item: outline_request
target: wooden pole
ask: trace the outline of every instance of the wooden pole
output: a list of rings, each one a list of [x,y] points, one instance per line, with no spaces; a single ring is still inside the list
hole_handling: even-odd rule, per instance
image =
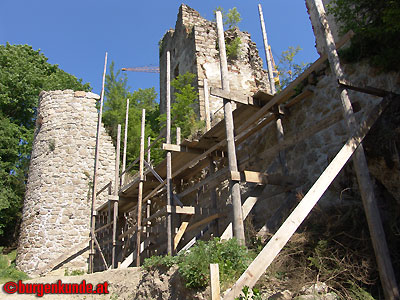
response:
[[[359,146],[369,130],[382,113],[387,106],[389,101],[385,101],[373,109],[366,120],[353,136],[346,143],[300,202],[263,249],[253,261],[232,287],[225,295],[224,300],[232,300],[240,294],[243,287],[248,285],[251,289],[282,249],[319,200],[329,186]]]
[[[178,127],[176,129],[176,144],[179,145],[181,144],[181,129],[182,128]]]
[[[123,153],[122,172],[121,181],[121,185],[124,185],[125,172],[126,166],[126,161],[127,143],[128,124],[129,112],[129,100],[127,97],[126,104],[126,114],[125,119],[124,138],[124,146]]]
[[[372,244],[374,249],[378,267],[382,286],[385,294],[385,299],[400,299],[400,295],[393,269],[382,223],[374,192],[372,180],[371,180],[365,155],[362,144],[355,153],[353,160],[365,212],[371,237]],[[323,4],[321,0],[314,0],[314,4],[317,10],[322,27],[324,31],[328,55],[328,59],[333,73],[338,81],[344,81],[344,73],[341,67],[338,55],[335,46],[334,40],[328,22]],[[344,116],[349,132],[353,132],[357,125],[356,121],[348,94],[347,89],[339,86]]]
[[[217,264],[210,264],[210,281],[211,295],[211,299],[214,300],[219,300],[221,299],[220,295],[220,291],[219,272],[219,265]]]
[[[272,62],[270,54],[265,25],[262,9],[261,4],[258,4],[259,16],[260,16],[261,30],[262,30],[264,46],[267,64],[268,72],[268,77],[270,85],[271,93],[274,94],[276,93],[274,77],[273,73]]]
[[[208,132],[211,128],[211,118],[210,111],[209,96],[209,92],[208,83],[207,79],[204,79],[204,83],[203,87],[204,91],[204,97],[205,113],[206,129]]]
[[[240,243],[244,244],[245,242],[244,228],[241,205],[241,198],[239,181],[234,180],[230,180],[230,187],[233,210],[233,227],[234,235]],[[237,172],[238,170],[235,145],[234,132],[234,127],[232,109],[231,101],[224,99],[224,113],[226,132],[229,168],[230,172],[234,171]],[[221,74],[222,89],[229,92],[230,88],[229,83],[227,62],[225,46],[224,33],[222,19],[222,15],[220,11],[216,11],[216,15],[218,35],[218,44],[219,46]]]
[[[150,144],[151,146],[151,140],[150,136],[148,136],[148,140],[147,155],[147,161],[150,167],[151,167],[151,161],[150,163],[151,157],[151,149]],[[149,198],[146,203],[147,203],[146,212],[146,218],[149,218],[151,215],[151,201]],[[146,235],[147,238],[149,238],[150,234],[149,230],[150,228],[150,224],[148,221],[146,225],[147,226]]]
[[[212,189],[211,187],[210,194],[211,206],[217,213],[217,196],[216,189],[214,186]],[[209,156],[209,176],[213,176],[215,173],[215,167],[214,160],[212,156]],[[219,237],[219,224],[218,219],[217,219],[213,221],[214,229],[214,235],[215,237]]]
[[[167,65],[166,72],[167,72],[166,76],[167,80],[166,95],[167,96],[166,103],[167,104],[166,111],[167,118],[166,123],[166,127],[167,131],[166,136],[166,143],[169,144],[171,143],[171,107],[170,109],[171,104],[170,83],[170,53],[171,52],[167,51]],[[167,205],[172,205],[172,156],[171,151],[167,151],[167,172],[166,176],[167,182]],[[172,255],[173,248],[172,227],[172,214],[168,212],[167,219],[167,254]]]
[[[141,242],[142,222],[142,200],[143,194],[144,172],[144,155],[145,149],[144,151],[145,137],[145,108],[142,111],[141,134],[140,147],[140,151],[139,172],[140,180],[138,190],[138,200],[137,209],[138,207],[137,216],[137,239],[136,262],[136,266],[139,267],[140,265]]]
[[[100,136],[100,131],[102,124],[101,122],[102,118],[102,113],[104,97],[104,88],[106,71],[107,63],[107,51],[105,54],[104,71],[103,69],[102,87],[100,101],[100,107],[98,116],[97,131],[96,137],[95,156],[94,164],[93,187],[92,192],[91,215],[91,219],[90,230],[91,234],[90,251],[89,256],[90,254],[89,265],[89,273],[93,273],[94,269],[94,255],[95,235],[94,231],[96,218],[94,211],[95,211],[96,198],[97,194],[97,175],[99,154],[99,150],[100,142],[99,144]]]
[[[116,248],[117,232],[117,228],[118,206],[118,201],[116,200],[112,200],[113,206],[113,224],[112,239],[113,237],[112,246],[112,268],[116,268]],[[114,190],[114,196],[118,196],[119,188],[119,178],[120,152],[121,129],[121,125],[119,124],[118,124],[117,133],[117,143],[115,165],[115,178],[114,183],[115,181]]]

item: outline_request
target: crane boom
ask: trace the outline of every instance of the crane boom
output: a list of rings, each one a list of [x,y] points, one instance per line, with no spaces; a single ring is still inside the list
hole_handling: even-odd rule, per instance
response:
[[[160,71],[158,66],[145,66],[143,67],[139,67],[127,68],[123,68],[120,70],[125,71],[141,72],[154,73],[159,73]]]

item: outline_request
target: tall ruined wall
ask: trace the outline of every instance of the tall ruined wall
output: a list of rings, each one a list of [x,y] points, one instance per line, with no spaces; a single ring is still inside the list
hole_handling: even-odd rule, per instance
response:
[[[196,74],[196,80],[195,87],[199,94],[199,100],[197,111],[201,119],[205,119],[204,98],[203,80],[207,78],[209,87],[216,87],[221,88],[220,71],[219,52],[217,48],[217,36],[216,23],[207,20],[201,17],[199,13],[186,5],[182,4],[180,8],[175,28],[175,30],[169,30],[163,38],[161,43],[160,56],[160,95],[161,111],[165,112],[166,78],[166,52],[170,50],[171,56],[171,80],[180,74],[184,74],[188,71]],[[239,31],[238,29],[234,29],[225,32],[225,39],[228,40],[236,37],[240,37],[241,41],[239,58],[228,62],[230,85],[231,90],[250,95],[259,90],[268,90],[269,86],[267,72],[262,68],[263,64],[258,52],[256,45],[252,40],[249,33]],[[210,110],[212,120],[217,121],[223,114],[221,108],[223,103],[222,99],[210,96]],[[219,109],[219,114],[215,114]]]
[[[79,91],[66,90],[62,91],[41,92],[39,101],[37,122],[24,204],[21,229],[17,254],[17,266],[29,274],[33,274],[52,260],[63,254],[75,245],[89,237],[91,205],[91,189],[94,166],[94,154],[95,148],[98,116],[96,106],[98,95]],[[99,168],[99,188],[113,179],[115,164],[115,150],[111,140],[102,126],[101,130]],[[69,262],[66,266],[75,269],[85,269],[87,262],[87,253]],[[103,193],[98,199],[97,206],[107,201]]]

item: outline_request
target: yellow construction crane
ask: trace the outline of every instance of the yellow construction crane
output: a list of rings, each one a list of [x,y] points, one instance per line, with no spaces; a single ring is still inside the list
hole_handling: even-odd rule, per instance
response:
[[[120,69],[123,71],[143,72],[152,73],[160,73],[160,70],[158,66],[144,66],[142,67],[124,68]]]

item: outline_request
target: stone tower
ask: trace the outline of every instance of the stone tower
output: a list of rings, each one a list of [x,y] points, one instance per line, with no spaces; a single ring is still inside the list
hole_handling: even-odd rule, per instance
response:
[[[220,72],[220,68],[216,23],[207,20],[201,17],[199,13],[186,5],[182,4],[179,9],[175,30],[170,30],[165,34],[160,43],[160,106],[161,112],[165,112],[166,82],[166,53],[170,50],[171,58],[171,80],[184,73],[189,72],[196,74],[195,89],[198,91],[199,99],[197,110],[200,119],[205,119],[204,98],[203,80],[208,79],[208,87],[221,88]],[[241,93],[250,95],[259,90],[264,90],[268,91],[269,85],[267,72],[263,68],[263,63],[260,57],[255,43],[251,41],[250,34],[236,29],[225,31],[225,40],[231,40],[238,36],[241,41],[238,59],[228,60],[228,66],[230,81],[230,87],[231,91],[240,91]],[[223,104],[222,99],[210,96],[210,111],[212,120],[218,120],[219,115],[223,115],[223,110],[220,110]],[[171,93],[173,97],[173,91]]]
[[[75,245],[89,237],[91,205],[91,189],[94,166],[94,156],[98,116],[96,106],[96,101],[100,96],[89,92],[62,91],[42,92],[39,97],[38,114],[23,211],[22,222],[17,255],[17,265],[20,269],[29,274],[34,274],[41,268],[70,249]],[[99,188],[113,179],[115,164],[115,150],[110,138],[102,126],[101,131],[99,169]],[[87,252],[69,262],[66,266],[75,269],[86,269],[88,253]],[[105,194],[99,196],[96,207],[106,201]]]

